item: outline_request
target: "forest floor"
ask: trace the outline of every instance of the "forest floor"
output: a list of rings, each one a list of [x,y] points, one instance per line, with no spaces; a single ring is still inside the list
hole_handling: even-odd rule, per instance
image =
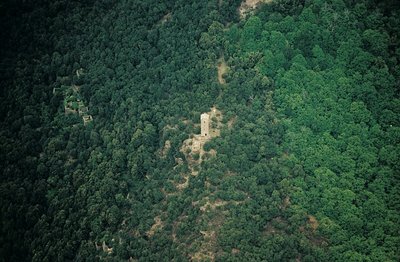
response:
[[[239,8],[239,12],[240,16],[242,19],[246,17],[246,14],[251,13],[259,4],[264,3],[270,3],[273,1],[271,0],[244,0],[241,4]]]

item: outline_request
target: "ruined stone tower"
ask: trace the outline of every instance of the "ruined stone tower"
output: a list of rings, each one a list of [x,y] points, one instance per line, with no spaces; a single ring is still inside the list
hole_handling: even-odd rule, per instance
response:
[[[202,115],[201,113],[201,136],[204,137],[209,137],[209,125],[210,127],[209,120],[210,118],[208,114],[207,113],[203,113]]]

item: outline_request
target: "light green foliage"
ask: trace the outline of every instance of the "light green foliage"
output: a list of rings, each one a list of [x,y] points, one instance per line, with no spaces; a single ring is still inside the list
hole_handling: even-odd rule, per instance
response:
[[[361,21],[355,21],[351,9],[340,2],[333,5],[322,4],[318,12],[317,4],[304,8],[297,20],[289,19],[277,19],[278,16],[270,15],[270,20],[265,23],[262,46],[252,43],[253,49],[249,50],[245,43],[241,51],[248,52],[262,51],[264,55],[258,66],[260,74],[272,76],[275,84],[274,99],[276,110],[281,114],[286,131],[283,148],[295,155],[295,161],[306,173],[294,181],[294,186],[299,188],[291,200],[301,206],[311,214],[318,214],[319,222],[328,219],[339,227],[324,236],[331,239],[331,255],[339,260],[360,261],[384,256],[387,260],[396,260],[399,254],[389,253],[383,256],[384,244],[378,239],[362,230],[368,225],[380,227],[391,226],[396,219],[382,223],[382,217],[373,215],[368,216],[364,213],[371,209],[360,205],[366,194],[376,200],[378,196],[393,195],[376,187],[382,180],[375,175],[384,166],[398,159],[398,147],[385,139],[389,134],[384,118],[393,116],[387,92],[391,93],[396,87],[392,81],[394,70],[386,70],[389,61],[387,48],[388,38],[383,25],[364,30],[353,26]],[[377,206],[377,214],[388,210],[397,217],[396,205],[381,201],[373,203]],[[325,30],[337,33],[331,44],[325,34]],[[317,26],[318,17],[327,21],[327,28]],[[373,247],[369,246],[367,250],[359,241],[369,241]],[[373,65],[378,61],[383,65],[380,69]],[[384,110],[388,115],[377,116]],[[400,239],[389,232],[390,238]],[[392,181],[398,181],[392,176],[388,175]],[[389,159],[386,163],[379,159]],[[384,93],[377,90],[389,90]],[[293,23],[292,28],[286,24]],[[321,224],[321,232],[325,230]],[[341,233],[344,237],[338,238]]]

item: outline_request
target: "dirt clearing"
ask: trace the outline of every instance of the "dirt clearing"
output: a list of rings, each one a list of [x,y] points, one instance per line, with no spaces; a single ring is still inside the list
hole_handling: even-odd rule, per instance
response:
[[[242,19],[246,17],[246,14],[250,13],[255,10],[257,6],[263,3],[267,3],[267,4],[272,2],[272,0],[244,0],[241,4],[239,8],[239,12],[240,16]]]

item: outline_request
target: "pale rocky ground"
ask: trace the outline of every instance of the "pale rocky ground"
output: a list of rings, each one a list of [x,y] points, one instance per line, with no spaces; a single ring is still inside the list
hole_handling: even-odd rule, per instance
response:
[[[263,3],[267,3],[267,4],[272,2],[272,0],[244,0],[241,4],[239,8],[239,12],[240,16],[242,19],[246,17],[247,14],[252,12],[258,5]]]

